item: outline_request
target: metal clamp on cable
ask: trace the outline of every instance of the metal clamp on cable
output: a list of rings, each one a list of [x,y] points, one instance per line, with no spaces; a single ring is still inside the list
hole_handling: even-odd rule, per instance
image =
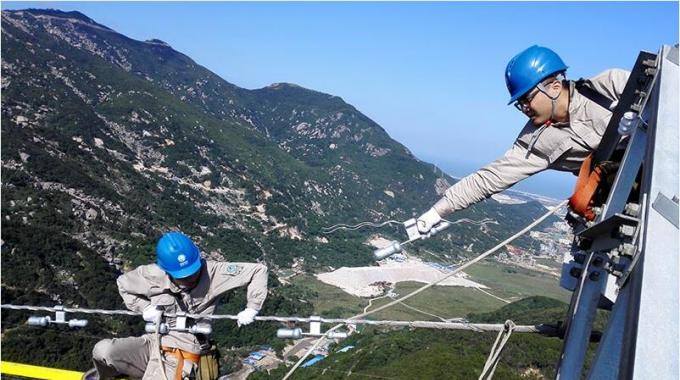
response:
[[[304,336],[313,337],[320,337],[324,336],[330,339],[345,339],[350,335],[346,332],[332,331],[325,333],[321,333],[321,317],[317,316],[310,316],[310,331],[306,333],[300,328],[281,328],[277,330],[277,337],[285,339],[300,339]]]
[[[446,221],[442,221],[433,227],[427,234],[423,235],[423,238],[428,238],[446,229],[451,225],[450,223]]]
[[[187,328],[188,320],[185,312],[177,312],[175,319],[175,326],[171,326],[167,323],[160,323],[159,330],[159,334],[167,334],[171,331],[184,332],[194,334],[208,335],[212,333],[212,327],[208,324],[194,324]],[[156,325],[153,323],[147,323],[144,330],[148,333],[156,333]]]
[[[300,339],[304,337],[320,337],[325,334],[316,334],[308,333],[303,332],[301,328],[281,328],[277,330],[277,338],[288,339]],[[350,335],[346,332],[339,332],[333,331],[325,335],[328,339],[345,339]]]
[[[417,240],[429,238],[451,226],[451,224],[447,221],[442,221],[430,229],[430,231],[426,234],[421,234],[417,227],[417,222],[415,217],[404,222],[403,224],[406,230],[409,240],[401,243],[397,241],[393,241],[387,246],[373,251],[374,259],[379,260],[389,257],[394,254],[402,252],[403,248],[402,246]]]
[[[31,326],[38,326],[45,327],[54,324],[63,324],[67,325],[71,328],[79,328],[86,327],[89,321],[85,319],[76,319],[66,320],[66,313],[63,306],[55,306],[54,309],[56,309],[55,314],[55,319],[53,319],[49,316],[42,317],[38,316],[30,316],[27,321],[27,324]]]
[[[418,231],[417,220],[414,218],[408,220],[403,223],[409,238],[408,242],[410,242],[421,239],[425,239],[431,237],[447,228],[451,225],[448,221],[442,221],[437,224],[430,229],[426,234],[421,234],[419,230]]]
[[[194,334],[199,334],[208,335],[212,333],[212,327],[209,325],[194,325],[188,328],[183,328],[171,327],[166,323],[160,323],[159,334],[167,334],[172,331],[183,332]],[[156,333],[156,325],[153,323],[147,323],[145,326],[145,331],[148,333]]]

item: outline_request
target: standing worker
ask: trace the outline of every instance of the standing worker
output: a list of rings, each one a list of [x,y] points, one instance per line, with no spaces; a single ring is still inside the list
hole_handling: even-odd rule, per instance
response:
[[[508,151],[500,158],[464,178],[446,190],[443,197],[416,220],[419,233],[426,234],[446,216],[507,189],[523,179],[547,169],[566,171],[577,174],[584,160],[598,148],[609,121],[627,82],[630,73],[620,69],[607,70],[586,81],[567,81],[565,76],[567,67],[560,57],[550,49],[534,45],[521,52],[510,60],[505,70],[505,79],[510,98],[509,103],[530,118]]]
[[[160,238],[156,247],[157,263],[141,266],[120,276],[117,281],[119,292],[129,310],[143,313],[143,320],[158,324],[165,313],[172,314],[179,312],[208,315],[213,313],[221,295],[229,290],[247,285],[247,307],[238,314],[237,326],[250,325],[261,308],[267,294],[267,268],[264,264],[218,262],[202,260],[197,246],[184,234],[177,232],[168,232]],[[107,379],[124,374],[132,378],[181,380],[195,378],[199,365],[200,355],[209,349],[208,339],[203,335],[171,330],[168,334],[161,335],[160,344],[156,334],[147,334],[137,337],[106,339],[97,343],[93,350],[94,368],[84,374],[83,379]],[[167,318],[166,322],[171,328],[175,326],[176,318]],[[206,320],[195,320],[197,324],[210,323]]]

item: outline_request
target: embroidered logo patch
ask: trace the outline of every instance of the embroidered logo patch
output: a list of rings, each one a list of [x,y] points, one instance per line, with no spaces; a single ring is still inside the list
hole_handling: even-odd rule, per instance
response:
[[[232,264],[231,264],[226,267],[226,273],[230,275],[234,275],[238,274],[242,271],[242,267],[238,265]]]

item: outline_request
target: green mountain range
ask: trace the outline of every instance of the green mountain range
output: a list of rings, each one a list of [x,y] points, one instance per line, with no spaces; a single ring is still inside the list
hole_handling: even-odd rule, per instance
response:
[[[417,158],[404,146],[390,138],[386,131],[341,98],[283,82],[252,91],[227,82],[160,40],[135,41],[79,13],[37,9],[2,12],[2,303],[124,308],[115,288],[115,277],[125,270],[154,260],[154,243],[164,231],[180,229],[196,240],[207,259],[264,262],[271,267],[273,288],[263,314],[309,314],[310,306],[296,302],[298,289],[280,284],[272,273],[303,258],[305,271],[319,271],[330,267],[372,265],[371,248],[364,243],[373,233],[397,240],[406,239],[400,226],[323,235],[322,227],[343,223],[408,219],[427,209],[454,180]],[[135,321],[121,322],[99,317],[83,332],[63,334],[19,326],[28,313],[2,312],[3,356],[11,360],[84,369],[89,351],[98,338],[139,333],[140,325]],[[459,213],[455,217],[496,219],[500,223],[486,226],[457,225],[421,246],[462,256],[471,254],[464,249],[473,243],[477,251],[493,246],[546,211],[538,202],[508,205],[488,200]],[[276,326],[264,325],[246,332],[225,328],[219,343],[226,347],[270,342]],[[221,312],[235,312],[243,305],[243,293],[229,295]]]
[[[478,379],[498,333],[482,333],[469,331],[409,329],[390,330],[367,328],[334,346],[328,356],[313,366],[296,370],[294,379],[365,379],[370,378],[389,379]],[[554,377],[556,359],[560,356],[561,339],[536,334],[512,333],[500,357],[499,363],[494,375],[494,379],[546,379]],[[494,312],[474,315],[469,318],[471,322],[496,322],[511,319],[518,325],[531,325],[550,320],[557,315],[564,315],[568,307],[565,303],[544,297],[531,297],[503,307]],[[270,373],[260,372],[248,377],[256,380],[281,379],[291,366],[278,368]],[[592,357],[594,351],[592,346],[588,353],[588,358]]]

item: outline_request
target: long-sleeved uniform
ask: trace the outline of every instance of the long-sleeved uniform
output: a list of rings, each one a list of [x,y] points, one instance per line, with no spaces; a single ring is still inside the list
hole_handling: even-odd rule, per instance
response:
[[[183,290],[173,283],[168,275],[155,264],[141,266],[120,276],[117,281],[120,295],[128,308],[133,311],[143,311],[146,306],[150,305],[159,306],[167,315],[182,311],[188,313],[209,315],[213,313],[220,296],[227,291],[248,284],[247,293],[247,306],[255,310],[260,310],[267,294],[267,270],[265,265],[249,263],[232,263],[205,261],[202,266],[200,279],[196,286],[188,291]],[[183,350],[196,353],[200,352],[200,345],[195,336],[189,333],[172,332],[163,336],[162,345],[179,348]],[[175,321],[169,318],[168,323],[173,327]]]
[[[588,155],[597,149],[611,117],[612,113],[580,94],[574,86],[574,82],[570,82],[569,116],[569,122],[554,124],[537,128],[529,121],[524,127],[510,149],[500,158],[464,178],[446,190],[444,195],[433,207],[442,216],[469,206],[503,190],[532,175],[547,169],[555,169],[561,171],[567,171],[577,174],[582,163]],[[610,110],[615,107],[630,75],[626,70],[610,69],[590,79],[592,88],[611,101]]]
[[[203,261],[200,278],[197,285],[189,290],[183,290],[173,283],[168,275],[155,264],[141,266],[120,276],[117,281],[120,294],[129,310],[142,312],[147,305],[160,306],[168,315],[180,312],[208,315],[212,314],[222,294],[232,289],[247,285],[247,307],[260,311],[267,294],[267,283],[268,273],[265,265],[249,263],[231,263]],[[147,334],[140,337],[106,339],[98,343],[93,350],[93,361],[101,378],[108,378],[122,373],[134,378],[153,379],[162,379],[161,366],[158,360],[158,344],[153,334]],[[173,331],[161,337],[161,345],[197,354],[201,352],[201,344],[194,334]],[[177,362],[173,356],[166,356],[163,367],[169,379],[173,379]],[[188,375],[196,370],[196,365],[189,361],[184,361],[183,374]],[[174,327],[174,318],[165,321]],[[206,320],[200,320],[196,323],[210,323]]]

